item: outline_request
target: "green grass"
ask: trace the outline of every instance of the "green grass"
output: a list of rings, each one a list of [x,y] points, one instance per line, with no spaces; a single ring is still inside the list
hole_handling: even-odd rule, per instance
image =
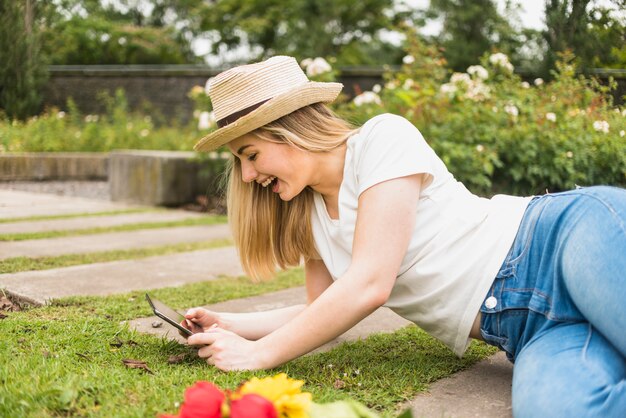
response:
[[[493,352],[483,344],[473,344],[465,358],[460,361],[446,348],[415,327],[408,327],[391,334],[374,335],[365,340],[344,344],[329,352],[307,356],[273,370],[253,372],[222,372],[209,367],[187,346],[130,330],[122,321],[150,315],[150,310],[143,298],[143,292],[132,292],[127,294],[107,297],[74,297],[55,301],[49,306],[9,314],[0,324],[0,416],[41,417],[55,416],[134,417],[154,416],[158,413],[174,413],[182,399],[184,389],[198,380],[213,381],[222,388],[233,389],[243,380],[285,372],[291,377],[307,381],[304,389],[311,392],[315,401],[326,402],[351,397],[381,412],[383,416],[394,416],[399,406],[425,389],[430,382],[466,367]],[[245,278],[223,278],[208,282],[151,291],[158,298],[178,309],[259,294],[304,284],[301,268],[280,274],[274,281],[256,284]],[[124,367],[122,358],[146,361],[152,373]],[[186,354],[182,363],[168,364],[168,356]],[[340,389],[335,384],[338,380],[343,383]]]
[[[223,247],[228,246],[233,244],[231,240],[224,238],[204,242],[190,243],[184,243],[129,250],[115,250],[82,254],[71,254],[58,256],[40,257],[33,258],[27,257],[16,257],[0,260],[0,274],[27,271],[43,270],[57,268],[67,267],[76,265],[97,263],[122,260],[137,259],[155,256]]]
[[[88,213],[90,212],[72,214],[50,215],[35,216],[0,219],[0,224],[4,223],[8,223],[28,221],[36,221],[49,220],[66,219],[83,217],[102,216],[129,214],[161,211],[159,209],[147,208],[138,208],[136,209],[129,209],[110,211]]]
[[[153,222],[148,222],[138,223],[108,227],[97,227],[85,229],[67,230],[37,232],[6,234],[0,234],[0,241],[15,241],[54,238],[70,236],[89,235],[116,232],[124,232],[149,229],[190,226],[211,225],[223,223],[227,223],[227,217],[223,215],[208,215],[200,218],[187,219],[175,221]]]

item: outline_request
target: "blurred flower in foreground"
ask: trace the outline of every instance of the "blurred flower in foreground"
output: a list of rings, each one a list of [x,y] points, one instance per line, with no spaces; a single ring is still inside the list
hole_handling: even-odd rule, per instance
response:
[[[305,59],[301,62],[301,66],[306,70],[307,76],[312,77],[328,72],[332,71],[332,67],[330,65],[323,57],[318,57],[314,59],[309,58]]]

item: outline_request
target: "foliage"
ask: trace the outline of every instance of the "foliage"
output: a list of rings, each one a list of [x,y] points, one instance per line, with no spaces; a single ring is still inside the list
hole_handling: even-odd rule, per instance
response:
[[[593,80],[577,76],[572,54],[564,54],[558,63],[553,82],[545,83],[540,79],[532,86],[513,73],[513,68],[504,54],[484,55],[481,67],[469,67],[467,73],[457,73],[448,78],[444,60],[436,48],[424,44],[417,37],[412,37],[408,50],[411,57],[398,73],[388,74],[386,86],[381,90],[379,99],[359,105],[357,100],[340,108],[341,113],[360,124],[374,115],[387,112],[403,115],[414,123],[454,175],[476,193],[489,195],[497,192],[532,194],[573,188],[577,185],[608,184],[626,186],[626,109],[613,108],[609,88],[601,86]]]
[[[521,46],[518,33],[509,22],[515,18],[515,12],[510,1],[505,3],[505,13],[510,15],[509,18],[500,14],[494,0],[431,0],[430,5],[430,14],[443,19],[443,26],[441,34],[437,37],[437,41],[444,49],[444,56],[448,62],[451,69],[461,71],[477,61],[482,55],[495,47],[499,50],[510,55]]]
[[[54,108],[46,111],[23,122],[4,120],[0,120],[0,152],[32,152],[77,151],[89,152],[108,151],[115,149],[149,149],[172,150],[191,150],[195,140],[201,136],[200,130],[190,125],[181,127],[174,122],[158,127],[156,117],[130,112],[123,90],[117,90],[114,97],[104,93],[99,98],[106,105],[107,111],[104,115],[83,115],[70,98],[67,113]]]
[[[23,119],[39,111],[41,99],[40,91],[47,78],[39,46],[39,18],[38,14],[39,5],[37,0],[26,0],[22,1],[0,1],[0,113],[4,112],[11,119]]]
[[[593,0],[548,0],[545,6],[545,17],[547,28],[542,34],[547,46],[547,50],[544,59],[544,73],[554,68],[559,54],[570,49],[576,56],[579,64],[582,68],[601,67],[624,68],[626,64],[626,46],[624,42],[626,30],[626,22],[623,16],[608,7],[596,4]],[[612,0],[608,3],[623,11],[626,4],[625,0]]]
[[[199,61],[191,49],[192,28],[186,23],[194,21],[188,18],[193,12],[199,0],[161,0],[152,3],[130,0],[121,0],[114,2],[105,2],[98,0],[59,0],[48,6],[43,33],[43,50],[53,64],[171,64],[194,63]]]
[[[250,46],[257,59],[279,54],[293,55],[298,59],[314,56],[335,56],[340,65],[373,63],[369,57],[384,52],[386,45],[379,37],[379,30],[391,28],[395,24],[412,15],[412,10],[408,8],[401,12],[391,7],[397,2],[390,0],[334,0],[272,0],[268,1],[250,0],[225,0],[208,4],[200,14],[202,19],[200,27],[209,33],[212,40],[214,53],[246,45]]]

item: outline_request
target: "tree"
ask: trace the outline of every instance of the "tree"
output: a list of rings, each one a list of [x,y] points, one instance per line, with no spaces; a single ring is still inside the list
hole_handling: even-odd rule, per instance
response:
[[[494,0],[431,0],[430,7],[431,16],[443,17],[443,30],[436,40],[445,48],[444,55],[452,69],[459,71],[465,71],[467,67],[478,62],[481,56],[494,48],[509,55],[513,54],[521,45],[518,32],[512,27],[507,18],[499,13]],[[511,1],[506,1],[505,12],[511,19],[515,17],[516,10]]]
[[[200,29],[207,32],[213,43],[213,53],[248,45],[255,55],[252,59],[260,59],[277,54],[287,54],[300,58],[321,56],[326,57],[336,57],[339,64],[380,64],[384,62],[373,62],[373,56],[388,47],[380,38],[380,30],[389,28],[412,14],[410,10],[399,12],[393,9],[394,0],[224,0],[205,4],[201,12]]]
[[[601,66],[609,66],[624,67],[625,61],[626,27],[623,18],[614,15],[612,9],[597,4],[591,0],[547,0],[545,6],[545,17],[547,27],[543,34],[547,47],[547,51],[544,61],[544,73],[553,68],[559,53],[569,49],[576,55],[580,67],[585,68]],[[614,0],[610,2],[620,10],[624,10],[626,0]]]
[[[105,3],[99,0],[59,0],[48,15],[43,36],[43,51],[49,56],[52,64],[169,64],[196,63],[200,61],[191,48],[191,42],[193,38],[193,20],[187,19],[202,2],[198,0],[156,0],[151,2],[143,0],[121,0]]]
[[[0,107],[8,117],[22,119],[34,114],[39,110],[41,99],[40,91],[46,80],[45,64],[40,54],[38,9],[39,3],[35,0],[19,0],[7,1],[0,1]]]

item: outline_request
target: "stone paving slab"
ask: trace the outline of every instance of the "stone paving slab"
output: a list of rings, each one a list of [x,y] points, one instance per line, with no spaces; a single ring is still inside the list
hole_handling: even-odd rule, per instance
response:
[[[81,230],[99,227],[103,228],[142,223],[182,221],[182,220],[202,218],[208,216],[199,213],[180,210],[165,210],[161,211],[155,211],[136,213],[108,215],[102,216],[83,216],[75,218],[27,221],[21,221],[6,223],[0,223],[0,235],[7,234],[76,230]]]
[[[414,417],[429,418],[507,418],[512,416],[511,403],[512,364],[507,360],[504,352],[500,352],[463,371],[437,381],[432,384],[427,392],[419,396],[410,403]]]
[[[102,200],[63,196],[57,196],[50,194],[41,194],[10,190],[0,190],[0,219],[15,218],[37,216],[46,216],[72,214],[101,212],[137,208],[143,207],[142,206],[119,203],[115,203]]]
[[[298,287],[246,298],[231,300],[211,305],[205,306],[206,309],[221,312],[254,312],[280,308],[298,304],[306,303],[306,292],[304,287]],[[410,324],[410,322],[400,317],[387,308],[380,308],[342,335],[320,347],[313,352],[327,351],[343,342],[363,339],[373,333],[382,332],[392,332]],[[152,322],[161,320],[155,316],[128,321],[130,326],[138,331],[166,337],[181,342],[185,341],[174,328],[165,323],[160,328],[152,328]]]
[[[35,257],[54,256],[72,254],[81,254],[105,251],[135,249],[182,243],[192,243],[224,238],[231,238],[231,233],[227,224],[219,224],[217,225],[163,228],[99,234],[19,241],[0,241],[0,260],[13,257]]]
[[[134,260],[99,263],[38,271],[31,271],[9,274],[0,274],[0,289],[4,289],[10,294],[23,300],[37,304],[44,304],[51,299],[69,296],[92,295],[106,295],[131,291],[180,286],[189,283],[211,280],[223,275],[236,276],[244,275],[234,246],[215,249],[196,251]]]

